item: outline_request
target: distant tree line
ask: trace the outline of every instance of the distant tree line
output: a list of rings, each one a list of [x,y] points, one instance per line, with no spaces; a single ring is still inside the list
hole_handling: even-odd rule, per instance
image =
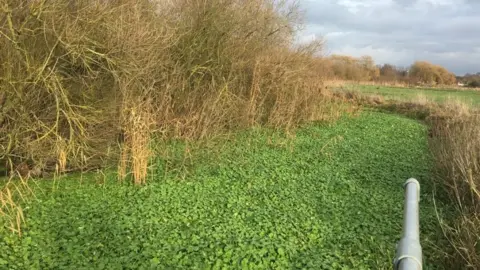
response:
[[[480,87],[480,72],[475,73],[477,74],[471,74],[467,73],[466,75],[462,76],[457,76],[456,80],[466,86],[471,87]]]
[[[322,75],[328,78],[333,78],[342,80],[357,81],[370,81],[388,83],[396,82],[397,83],[403,83],[415,85],[427,85],[431,86],[440,85],[453,85],[457,83],[457,76],[442,66],[433,64],[425,61],[418,61],[414,63],[409,67],[400,67],[390,64],[376,65],[372,57],[368,56],[363,56],[358,58],[344,55],[333,55],[321,59],[319,67]],[[480,77],[480,73],[472,76]],[[476,80],[480,85],[480,80]]]
[[[378,66],[380,71],[379,81],[384,82],[406,82],[408,81],[408,77],[409,69],[404,67],[400,67],[390,64],[384,64]]]
[[[380,72],[374,61],[372,57],[368,56],[364,56],[357,58],[351,56],[343,55],[334,55],[322,59],[321,62],[322,74],[327,78],[333,78],[345,80],[356,81],[372,81],[378,79]]]

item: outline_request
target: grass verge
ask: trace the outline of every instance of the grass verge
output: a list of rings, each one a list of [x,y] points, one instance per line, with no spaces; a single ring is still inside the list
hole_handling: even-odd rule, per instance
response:
[[[402,87],[392,87],[369,85],[351,85],[344,88],[347,90],[353,90],[358,92],[363,95],[378,95],[383,97],[388,100],[407,101],[417,100],[421,97],[434,102],[444,103],[450,100],[459,100],[472,107],[480,106],[480,91],[473,90],[435,89],[414,88]]]

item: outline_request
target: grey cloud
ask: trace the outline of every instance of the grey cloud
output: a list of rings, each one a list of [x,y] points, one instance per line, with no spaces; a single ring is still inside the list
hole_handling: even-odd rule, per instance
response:
[[[417,2],[417,0],[394,0],[394,1],[397,5],[404,6],[410,6]]]
[[[426,0],[415,0],[372,1],[368,4],[353,11],[339,1],[327,0],[320,0],[316,1],[303,1],[302,6],[306,9],[307,21],[306,32],[326,37],[327,45],[330,52],[345,51],[346,47],[359,49],[369,47],[373,49],[372,56],[376,59],[375,50],[389,51],[393,54],[402,51],[409,53],[417,60],[425,60],[444,65],[451,70],[457,73],[474,72],[480,71],[480,55],[478,49],[480,42],[480,1],[441,1],[438,5]],[[411,59],[397,60],[399,65],[407,65],[406,61]],[[328,35],[335,32],[345,34]],[[358,0],[359,4],[366,1]],[[392,55],[392,59],[399,58]],[[457,59],[451,55],[458,55]]]

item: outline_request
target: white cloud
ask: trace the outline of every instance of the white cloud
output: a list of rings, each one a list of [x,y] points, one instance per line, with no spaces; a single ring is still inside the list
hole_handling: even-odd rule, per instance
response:
[[[325,35],[326,38],[331,37],[341,37],[349,34],[352,32],[330,32]]]
[[[480,57],[477,46],[480,42],[480,17],[478,13],[480,6],[480,0],[337,0],[306,0],[300,2],[307,13],[307,21],[306,28],[298,35],[306,40],[316,37],[325,37],[327,44],[327,53],[343,53],[357,56],[367,54],[373,56],[377,63],[390,63],[405,66],[410,64],[415,60],[425,60],[443,65],[456,73],[475,72],[480,71]]]
[[[308,34],[306,35],[302,35],[297,37],[297,43],[300,44],[304,44],[312,42],[318,39],[316,34]]]

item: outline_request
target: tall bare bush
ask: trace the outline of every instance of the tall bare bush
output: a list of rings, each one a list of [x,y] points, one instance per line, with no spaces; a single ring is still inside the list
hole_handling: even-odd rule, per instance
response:
[[[300,17],[295,6],[289,1],[265,0],[176,0],[170,1],[128,0],[112,1],[88,0],[79,2],[66,0],[40,1],[26,1],[0,0],[2,11],[0,19],[0,58],[2,62],[0,69],[0,159],[12,172],[21,165],[29,171],[64,171],[95,168],[119,161],[121,179],[132,169],[137,184],[145,181],[148,160],[152,154],[148,149],[151,136],[199,138],[230,129],[261,125],[290,128],[303,121],[325,118],[327,96],[322,93],[322,85],[317,76],[311,72],[314,61],[313,55],[321,48],[320,43],[297,48],[293,44],[294,36]]]
[[[447,192],[455,208],[453,221],[444,221],[443,225],[445,233],[456,252],[449,260],[452,268],[467,268],[476,269],[480,268],[480,253],[479,249],[480,227],[480,113],[476,111],[470,111],[465,105],[455,103],[448,105],[430,119],[432,131],[431,145],[436,161],[438,172],[438,179]]]

